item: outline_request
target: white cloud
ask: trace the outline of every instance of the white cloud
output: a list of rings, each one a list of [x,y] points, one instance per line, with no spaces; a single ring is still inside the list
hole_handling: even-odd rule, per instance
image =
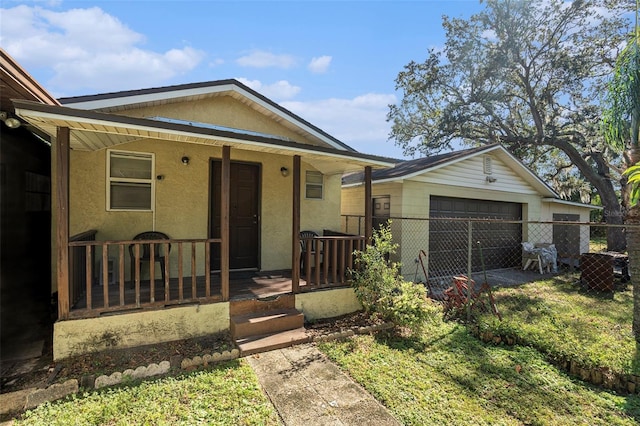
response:
[[[156,52],[137,47],[145,41],[145,36],[130,29],[120,21],[97,7],[69,10],[60,12],[44,9],[38,6],[32,7],[23,5],[8,9],[1,9],[3,26],[0,43],[25,69],[43,67],[53,70],[51,80],[43,83],[54,92],[66,92],[83,89],[100,90],[119,90],[151,86],[193,69],[204,58],[204,52],[188,47],[172,49],[165,52]]]
[[[261,94],[274,101],[290,99],[296,96],[301,90],[300,86],[291,85],[288,81],[282,80],[269,85],[265,84],[258,80],[251,80],[244,78],[237,78],[237,80],[249,87],[257,91]]]
[[[225,60],[221,58],[217,58],[209,62],[209,66],[211,67],[215,67],[223,65],[225,62]]]
[[[281,105],[355,149],[364,153],[395,157],[402,157],[402,151],[391,142],[387,140],[390,130],[390,124],[386,120],[388,105],[397,102],[396,96],[392,94],[380,94],[370,93],[350,99],[340,99],[334,98],[309,102],[281,102]]]
[[[241,66],[250,67],[261,68],[274,67],[286,69],[290,68],[296,65],[296,61],[294,57],[286,54],[277,55],[266,51],[255,50],[249,54],[241,57],[236,60],[236,63]]]
[[[319,57],[314,57],[308,65],[308,69],[314,73],[325,73],[328,69],[330,65],[332,60],[332,56],[323,56]]]

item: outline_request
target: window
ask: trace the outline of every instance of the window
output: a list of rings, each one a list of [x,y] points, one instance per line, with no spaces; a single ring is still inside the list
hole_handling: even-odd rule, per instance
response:
[[[50,185],[50,178],[51,177],[28,171],[25,174],[25,206],[27,212],[51,212]]]
[[[154,154],[116,151],[109,150],[107,154],[107,210],[131,210],[146,211],[153,210],[154,172]]]
[[[306,199],[323,199],[323,177],[322,173],[315,171],[306,171]]]

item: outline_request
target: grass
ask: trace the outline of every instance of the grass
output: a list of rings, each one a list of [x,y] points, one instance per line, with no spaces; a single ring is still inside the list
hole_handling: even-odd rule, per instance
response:
[[[612,295],[593,292],[586,292],[574,283],[576,278],[569,275],[547,280],[539,281],[514,288],[504,288],[494,291],[497,305],[503,317],[503,321],[498,321],[493,315],[485,314],[479,318],[480,328],[505,336],[516,336],[523,342],[531,345],[555,359],[567,359],[574,360],[586,367],[603,367],[619,373],[640,375],[640,358],[631,329],[633,310],[633,296],[631,290],[616,292]]]
[[[16,424],[23,425],[94,425],[98,424],[121,425],[181,425],[204,424],[227,425],[279,425],[278,417],[273,407],[261,390],[255,374],[247,364],[241,361],[233,361],[205,370],[198,371],[176,377],[170,377],[113,388],[82,393],[57,402],[44,404],[25,414]]]
[[[584,365],[605,366],[615,371],[638,373],[640,363],[630,328],[633,302],[631,291],[617,292],[611,297],[585,292],[572,283],[576,277],[567,276],[494,291],[504,321],[499,322],[491,314],[478,318],[482,328],[506,335],[517,335],[525,345],[498,346],[481,342],[461,324],[436,320],[428,324],[420,335],[413,337],[385,334],[355,336],[351,340],[321,343],[318,347],[382,403],[405,425],[583,425],[634,425],[640,423],[640,395],[623,396],[591,386],[569,376],[548,361],[549,356],[574,359]],[[55,403],[46,404],[27,413],[17,424],[36,425],[133,424],[279,425],[277,414],[261,390],[254,373],[241,359],[201,371],[99,391],[86,392]]]
[[[454,323],[438,322],[427,326],[423,335],[418,338],[409,338],[392,335],[361,335],[346,341],[320,344],[320,349],[386,406],[405,425],[518,425],[522,424],[541,425],[636,425],[640,420],[640,398],[636,396],[619,396],[587,386],[563,373],[547,362],[542,354],[532,348],[520,346],[507,347],[484,344],[470,334],[465,327]]]
[[[589,246],[589,252],[596,253],[594,252],[606,251],[607,247],[607,238],[604,236],[600,237],[596,237],[592,236],[590,239]]]

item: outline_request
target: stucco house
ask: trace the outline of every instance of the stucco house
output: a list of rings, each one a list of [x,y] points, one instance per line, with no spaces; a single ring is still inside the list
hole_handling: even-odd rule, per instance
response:
[[[373,217],[374,221],[384,221],[388,218],[406,218],[392,222],[392,232],[396,241],[400,244],[396,259],[402,262],[404,274],[415,273],[415,262],[420,250],[428,251],[430,266],[455,262],[461,265],[462,272],[466,270],[468,246],[467,229],[468,225],[458,219],[493,219],[502,221],[498,226],[473,235],[474,241],[481,235],[487,268],[498,268],[516,266],[520,263],[521,242],[528,241],[537,244],[555,244],[561,259],[574,259],[581,253],[589,251],[589,225],[571,227],[552,222],[564,221],[577,222],[589,222],[590,211],[597,207],[564,200],[551,188],[502,146],[495,144],[400,162],[392,168],[374,170],[372,174]],[[343,176],[342,215],[362,215],[364,199],[363,174],[358,172]],[[473,270],[482,268],[474,251]],[[506,256],[505,253],[517,253],[519,256]],[[566,236],[567,231],[576,235]]]
[[[58,298],[58,319],[54,327],[54,359],[111,347],[126,347],[208,334],[235,327],[229,320],[236,313],[251,314],[259,296],[246,291],[254,305],[235,306],[234,293],[251,286],[275,286],[288,296],[287,307],[302,312],[307,319],[340,315],[359,308],[344,278],[348,260],[342,253],[362,246],[371,229],[355,236],[322,236],[322,229],[339,230],[341,225],[341,175],[362,170],[366,188],[373,168],[392,167],[391,160],[359,152],[236,80],[216,81],[59,99],[61,105],[47,105],[19,99],[12,101],[17,115],[52,141],[54,288]],[[311,273],[301,270],[300,230],[316,230],[320,235],[313,244],[321,245],[325,261]],[[362,211],[371,216],[371,200],[362,202]],[[133,238],[149,230],[162,233],[144,235],[146,243]]]

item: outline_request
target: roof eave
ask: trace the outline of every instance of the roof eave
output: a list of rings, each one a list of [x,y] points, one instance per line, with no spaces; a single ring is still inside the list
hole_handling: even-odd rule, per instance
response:
[[[560,204],[574,206],[574,207],[587,208],[593,210],[603,210],[604,208],[605,207],[588,204],[565,200],[558,198],[543,198],[542,201],[544,202]]]
[[[209,140],[213,144],[222,144],[226,142],[249,147],[271,148],[294,155],[312,155],[329,159],[337,159],[349,163],[375,167],[388,167],[394,164],[384,158],[372,155],[304,144],[261,135],[247,134],[208,128],[201,128],[192,126],[104,113],[58,106],[50,106],[26,101],[14,100],[17,114],[37,127],[46,122],[48,126],[58,127],[57,123],[62,122],[76,125],[71,128],[80,131],[89,131],[97,126],[107,126],[116,128],[122,131],[114,133],[119,136],[134,136],[142,131],[158,133],[168,140],[178,140],[189,143],[189,139],[202,139]],[[109,147],[105,145],[99,149]],[[45,127],[41,130],[47,131]]]
[[[107,94],[62,99],[64,105],[83,110],[105,110],[128,105],[142,105],[163,100],[183,98],[206,94],[217,94],[227,92],[234,92],[243,96],[255,104],[270,111],[289,123],[302,129],[309,134],[334,148],[354,152],[358,152],[348,145],[332,136],[290,111],[254,90],[234,79],[189,84],[156,88],[118,92]]]

